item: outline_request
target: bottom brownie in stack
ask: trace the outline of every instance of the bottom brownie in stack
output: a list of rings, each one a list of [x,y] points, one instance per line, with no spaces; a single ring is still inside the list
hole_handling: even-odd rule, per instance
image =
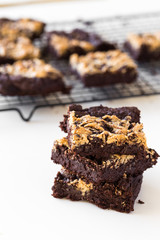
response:
[[[55,142],[52,151],[52,158],[53,162],[62,165],[62,170],[57,175],[54,182],[53,191],[53,196],[57,198],[67,198],[73,200],[84,200],[92,203],[104,209],[111,209],[128,213],[134,210],[134,203],[140,190],[142,181],[142,175],[145,170],[156,164],[158,156],[156,151],[147,147],[145,135],[143,132],[143,126],[140,122],[140,113],[138,109],[133,107],[127,107],[114,109],[101,106],[92,108],[84,109],[79,105],[74,105],[69,107],[68,115],[64,115],[64,121],[61,125],[62,130],[68,133],[68,136],[56,141]]]
[[[74,201],[85,200],[96,205],[101,208],[106,209],[111,209],[116,210],[120,212],[124,212],[128,213],[134,210],[134,202],[137,197],[141,187],[142,179],[142,174],[135,177],[129,176],[125,176],[118,181],[111,183],[103,182],[99,184],[94,184],[90,182],[83,178],[80,178],[68,171],[63,168],[57,175],[55,179],[53,189],[52,187],[53,192],[53,196],[57,198],[65,198],[70,199]]]

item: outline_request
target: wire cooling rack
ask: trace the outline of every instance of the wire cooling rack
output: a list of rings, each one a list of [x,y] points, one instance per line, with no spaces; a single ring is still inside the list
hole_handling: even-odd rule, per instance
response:
[[[54,66],[61,70],[65,75],[65,81],[67,85],[71,85],[73,88],[69,95],[60,93],[52,94],[46,97],[39,96],[35,97],[5,97],[0,95],[0,111],[11,111],[13,110],[18,112],[24,121],[29,121],[37,109],[43,107],[50,107],[75,103],[79,103],[95,101],[107,100],[125,98],[158,94],[160,94],[160,62],[153,62],[141,64],[138,64],[139,77],[137,82],[130,84],[118,84],[110,86],[95,88],[94,87],[88,88],[84,87],[81,82],[76,79],[75,76],[70,73],[67,62],[63,61],[48,61]],[[136,33],[160,31],[160,13],[149,13],[151,14],[146,14],[127,16],[110,17],[86,22],[82,20],[67,22],[49,23],[47,26],[47,30],[62,30],[69,31],[75,28],[80,28],[89,31],[93,31],[101,35],[102,37],[112,41],[117,42],[119,47],[122,48],[126,35],[131,32]],[[28,115],[24,116],[26,109]]]

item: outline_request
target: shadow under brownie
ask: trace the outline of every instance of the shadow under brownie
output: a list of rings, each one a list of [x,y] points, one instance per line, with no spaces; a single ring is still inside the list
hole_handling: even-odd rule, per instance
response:
[[[137,197],[141,187],[142,179],[142,174],[136,177],[126,176],[118,181],[113,183],[104,182],[98,185],[91,183],[85,179],[81,179],[74,174],[68,171],[63,169],[60,173],[59,171],[54,181],[54,185],[52,188],[53,192],[53,196],[57,198],[66,198],[75,201],[84,200],[94,204],[101,208],[106,209],[112,209],[120,212],[124,212],[128,213],[134,210],[134,202]]]

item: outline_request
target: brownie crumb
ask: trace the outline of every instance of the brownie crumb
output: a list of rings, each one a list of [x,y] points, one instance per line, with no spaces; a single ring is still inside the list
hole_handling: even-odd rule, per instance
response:
[[[155,67],[151,68],[151,74],[154,76],[158,74],[155,68],[153,68]]]
[[[139,205],[140,204],[144,204],[144,202],[140,200],[138,200]]]
[[[88,26],[92,25],[94,22],[95,21],[83,21],[84,24]]]

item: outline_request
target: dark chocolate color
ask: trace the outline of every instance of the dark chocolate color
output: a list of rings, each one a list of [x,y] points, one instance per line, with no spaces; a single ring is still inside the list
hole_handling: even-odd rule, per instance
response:
[[[0,74],[0,92],[2,95],[15,96],[36,95],[40,95],[44,96],[50,93],[54,93],[55,92],[60,91],[64,93],[68,93],[70,90],[70,88],[67,88],[64,83],[62,78],[58,77],[58,78],[53,80],[52,78],[27,78],[23,76],[18,75],[16,76],[5,74]]]
[[[142,174],[146,169],[151,167],[156,164],[156,160],[158,157],[158,155],[155,151],[153,156],[150,154],[145,153],[141,153],[137,154],[134,158],[129,160],[126,164],[120,164],[116,169],[116,166],[113,160],[109,160],[111,161],[111,165],[107,166],[108,165],[103,165],[102,161],[106,161],[110,159],[108,156],[108,158],[98,159],[98,160],[94,158],[91,159],[86,157],[83,157],[78,154],[74,153],[65,146],[62,146],[56,145],[54,150],[53,148],[52,153],[52,159],[54,163],[60,164],[65,168],[75,173],[80,177],[84,177],[90,181],[91,182],[95,183],[99,183],[105,181],[110,182],[114,182],[118,180],[123,177],[124,174],[135,176]]]
[[[97,87],[111,85],[121,83],[123,84],[126,83],[128,84],[133,82],[136,81],[138,75],[136,70],[135,72],[135,70],[128,67],[125,73],[118,71],[115,73],[110,72],[93,74],[86,74],[83,76],[79,75],[77,72],[73,71],[83,83],[86,87]]]
[[[124,48],[129,51],[132,57],[136,60],[144,62],[147,61],[156,60],[160,60],[160,51],[155,51],[151,52],[149,46],[145,45],[143,45],[138,49],[133,48],[133,47],[130,42],[126,41],[124,44]]]
[[[81,155],[82,156],[92,156],[98,159],[102,157],[108,157],[109,154],[129,155],[133,155],[137,153],[138,152],[144,152],[144,148],[143,144],[142,146],[137,143],[130,145],[128,144],[118,145],[114,143],[108,144],[104,144],[102,139],[96,137],[92,139],[91,138],[88,144],[86,144],[80,145],[74,148],[74,152]],[[70,147],[71,145],[71,131],[70,127],[68,123],[68,119],[70,111],[75,111],[76,118],[77,117],[79,117],[90,114],[89,115],[97,117],[101,117],[105,115],[115,115],[121,119],[125,118],[127,116],[131,116],[131,125],[133,121],[134,122],[139,122],[140,118],[140,113],[138,109],[134,107],[130,107],[114,108],[116,109],[101,106],[97,107],[93,107],[88,109],[82,109],[81,105],[71,105],[68,111],[68,115],[64,115],[64,121],[60,123],[60,126],[62,130],[68,133],[68,140]]]
[[[68,50],[63,56],[59,57],[56,51],[52,45],[50,43],[50,39],[52,34],[57,34],[57,35],[66,37],[70,39],[75,39],[83,41],[86,41],[92,44],[95,46],[95,50],[93,51],[105,51],[112,50],[117,48],[116,44],[102,39],[100,36],[95,33],[90,33],[80,29],[75,29],[69,33],[62,31],[54,31],[46,33],[48,40],[48,49],[51,54],[55,57],[57,58],[68,59],[71,54],[76,53],[80,55],[86,54],[86,52],[82,47],[78,46],[73,47],[69,49]]]
[[[77,179],[79,179],[76,175],[72,174],[67,171],[61,172],[63,173],[58,172],[57,176],[55,179],[53,189],[52,187],[53,192],[53,196],[57,198],[66,198],[75,201],[84,200],[94,204],[101,208],[106,209],[112,209],[120,212],[124,212],[128,213],[134,210],[134,202],[137,197],[141,187],[142,179],[142,175],[140,175],[136,177],[132,177],[130,176],[125,179],[121,179],[117,182],[111,183],[104,182],[104,183],[98,185],[94,184],[92,189],[84,194],[78,189],[77,189],[75,185],[70,185],[70,183]],[[88,183],[87,180],[83,179],[82,180]]]

